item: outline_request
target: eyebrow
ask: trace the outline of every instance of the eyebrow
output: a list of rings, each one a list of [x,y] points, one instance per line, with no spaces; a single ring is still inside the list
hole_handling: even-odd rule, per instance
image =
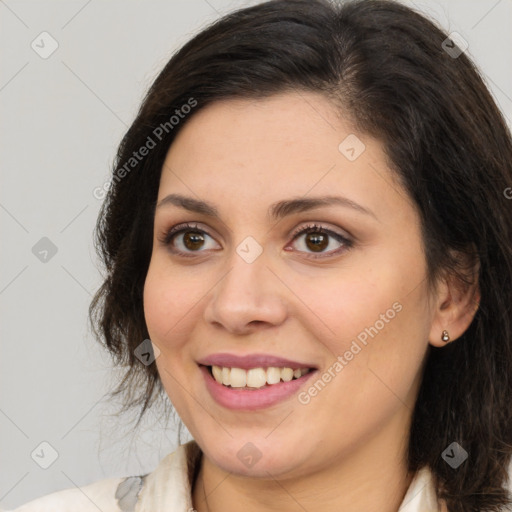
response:
[[[270,205],[267,214],[270,219],[276,221],[292,214],[307,211],[325,206],[336,205],[350,208],[356,211],[373,217],[377,220],[376,216],[372,211],[353,201],[347,198],[339,196],[321,196],[317,197],[302,197],[279,201]],[[173,205],[189,211],[220,219],[220,215],[218,210],[213,204],[179,194],[169,194],[157,203],[156,208],[161,208],[169,205]]]

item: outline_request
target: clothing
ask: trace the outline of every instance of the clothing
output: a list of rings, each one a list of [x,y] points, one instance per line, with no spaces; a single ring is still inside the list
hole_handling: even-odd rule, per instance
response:
[[[82,487],[62,490],[34,500],[11,511],[0,510],[0,512],[84,512],[141,512],[193,512],[191,496],[192,483],[199,468],[202,453],[196,442],[193,440],[178,447],[176,451],[166,456],[152,472],[145,475],[104,479]],[[436,504],[436,496],[431,482],[432,475],[429,469],[425,467],[418,471],[410,485],[402,502],[399,512],[444,512],[446,508],[439,509]]]

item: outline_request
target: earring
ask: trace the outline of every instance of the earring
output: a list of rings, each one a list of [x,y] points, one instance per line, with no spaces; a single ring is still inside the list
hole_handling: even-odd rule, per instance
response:
[[[449,334],[447,330],[443,330],[441,338],[443,342],[447,343],[450,339],[450,338]]]

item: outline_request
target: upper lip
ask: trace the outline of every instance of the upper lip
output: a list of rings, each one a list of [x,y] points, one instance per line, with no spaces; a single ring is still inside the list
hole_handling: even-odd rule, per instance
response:
[[[285,367],[295,369],[312,368],[316,369],[316,367],[308,363],[304,363],[268,354],[251,354],[242,356],[228,353],[216,353],[205,357],[197,361],[199,365],[210,366],[218,366],[222,367],[248,369],[263,367],[263,368],[274,367]]]

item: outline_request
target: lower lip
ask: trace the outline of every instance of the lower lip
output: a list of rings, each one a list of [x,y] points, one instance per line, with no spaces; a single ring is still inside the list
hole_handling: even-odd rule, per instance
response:
[[[226,408],[238,410],[257,410],[269,407],[287,399],[297,393],[300,388],[316,373],[316,369],[301,377],[287,382],[282,382],[258,389],[244,389],[227,387],[217,382],[210,373],[208,367],[200,365],[200,367],[205,379],[206,386],[212,397],[217,403]]]

